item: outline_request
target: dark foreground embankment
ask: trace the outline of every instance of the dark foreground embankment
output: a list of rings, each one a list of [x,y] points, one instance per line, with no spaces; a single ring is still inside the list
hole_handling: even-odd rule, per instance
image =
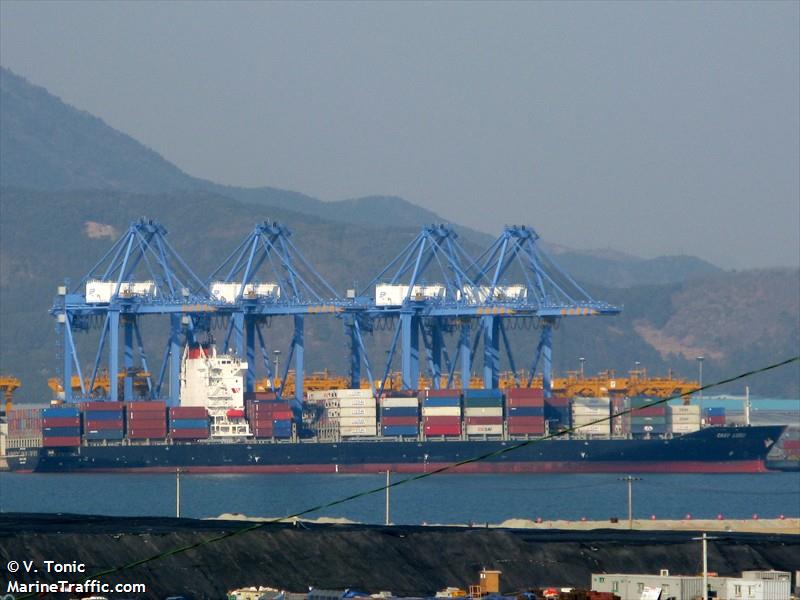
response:
[[[237,586],[263,584],[301,592],[310,586],[330,588],[356,587],[369,591],[388,590],[405,595],[432,593],[449,585],[463,586],[476,582],[481,567],[501,569],[504,591],[544,585],[587,586],[592,572],[656,572],[663,567],[677,573],[697,573],[701,567],[700,545],[692,532],[571,531],[430,527],[389,527],[353,525],[271,525],[133,568],[108,577],[107,581],[147,583],[147,598],[161,598],[170,594],[189,592],[196,598],[225,598],[225,592]],[[91,573],[131,562],[253,524],[248,522],[180,520],[163,518],[125,518],[54,515],[0,514],[0,566],[4,593],[8,574],[5,570],[8,560],[32,560],[39,566],[46,560],[83,562]],[[795,569],[800,562],[800,535],[716,534],[718,538],[709,542],[709,570],[731,575],[745,569]],[[17,574],[20,581],[49,580],[41,572],[30,576]],[[50,576],[51,581],[64,576]]]

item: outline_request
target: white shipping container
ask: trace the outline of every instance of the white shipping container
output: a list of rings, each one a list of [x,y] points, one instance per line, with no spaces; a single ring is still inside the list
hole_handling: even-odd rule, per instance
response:
[[[692,433],[700,430],[700,424],[699,423],[695,424],[674,424],[670,426],[670,430],[671,430],[673,434],[683,434]]]
[[[358,407],[362,408],[367,407],[375,408],[376,404],[375,398],[338,398],[338,404],[340,408],[354,408]]]
[[[503,407],[466,407],[464,410],[464,415],[468,417],[477,417],[481,416],[492,417],[503,417]]]
[[[685,405],[673,406],[667,405],[667,412],[676,415],[700,415],[700,405]]]
[[[583,426],[579,429],[575,433],[579,435],[610,435],[610,428],[608,423],[599,423],[601,424],[589,425]]]
[[[610,406],[610,399],[607,397],[574,397],[572,400],[572,404],[573,408],[577,406],[578,407],[599,407]]]
[[[678,415],[674,414],[668,417],[668,422],[675,424],[697,424],[699,427],[700,421],[700,415]]]
[[[325,416],[329,419],[338,419],[340,416],[340,409],[338,408],[326,408],[325,412]]]
[[[332,398],[327,398],[323,401],[323,406],[327,408],[337,408],[339,407],[339,403],[338,399]]]
[[[600,408],[596,409],[590,408],[573,408],[572,412],[573,418],[582,417],[602,418],[610,416],[610,412],[608,408]]]
[[[503,425],[487,425],[466,425],[466,431],[467,435],[502,435],[503,431]]]
[[[376,415],[376,409],[373,405],[373,407],[343,407],[339,408],[339,413],[341,417],[371,417],[374,419]]]
[[[346,427],[340,428],[340,435],[343,437],[366,436],[376,436],[376,427],[374,426],[369,427],[365,426],[360,427]]]
[[[423,416],[452,416],[461,417],[461,407],[427,407],[423,406],[421,410]]]
[[[401,397],[391,397],[381,400],[381,406],[388,408],[413,407],[419,407],[419,400],[415,397],[411,398]]]
[[[372,389],[338,389],[334,390],[330,390],[331,398],[346,399],[356,399],[354,398],[370,399],[374,400],[374,393]]]
[[[340,428],[356,427],[367,426],[376,426],[376,420],[374,417],[370,418],[366,417],[345,417],[343,416],[339,418],[339,422]]]

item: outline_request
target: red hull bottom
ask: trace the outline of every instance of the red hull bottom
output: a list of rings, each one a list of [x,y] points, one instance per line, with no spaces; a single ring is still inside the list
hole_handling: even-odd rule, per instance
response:
[[[698,461],[664,462],[595,462],[587,463],[565,462],[531,462],[473,463],[461,466],[445,472],[468,474],[515,473],[526,474],[615,473],[690,473],[713,474],[736,473],[770,473],[762,460],[717,463]],[[327,474],[333,473],[350,474],[359,474],[385,472],[416,474],[433,471],[445,467],[448,463],[407,464],[401,463],[374,463],[351,465],[318,464],[300,465],[180,466],[181,472],[204,474],[222,473],[226,474],[237,473],[283,474],[292,473]],[[175,467],[143,467],[141,468],[81,469],[80,472],[174,473]]]

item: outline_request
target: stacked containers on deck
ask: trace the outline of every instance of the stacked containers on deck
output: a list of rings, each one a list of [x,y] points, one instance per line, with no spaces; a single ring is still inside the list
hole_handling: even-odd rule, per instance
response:
[[[208,415],[205,407],[199,406],[183,406],[169,408],[169,433],[171,439],[178,440],[205,439],[209,437],[209,424]]]
[[[80,409],[76,406],[62,406],[42,409],[42,446],[49,447],[81,446],[81,426]]]
[[[426,390],[419,393],[422,404],[423,429],[426,436],[461,436],[461,400],[460,393],[455,390],[449,389],[445,390]]]
[[[726,423],[726,412],[725,407],[710,407],[704,409],[704,416],[706,424],[713,426],[724,426]]]
[[[8,436],[10,440],[19,439],[29,439],[41,437],[42,427],[42,410],[38,408],[15,408],[7,413],[8,429]]]
[[[630,433],[635,436],[652,435],[664,435],[667,431],[667,420],[666,407],[665,403],[660,404],[656,404],[660,399],[635,396],[630,399]]]
[[[417,436],[419,432],[419,398],[415,395],[408,394],[404,395],[398,392],[391,392],[392,396],[383,397],[380,404],[380,413],[381,431],[384,436]]]
[[[549,432],[554,433],[569,428],[571,423],[570,398],[558,396],[549,397],[544,399],[544,419],[547,423]],[[543,396],[543,389],[541,391]]]
[[[324,438],[337,438],[339,431],[339,420],[338,405],[334,408],[327,407],[331,399],[332,390],[314,390],[306,393],[306,400],[303,411],[303,424],[318,436]]]
[[[464,393],[464,415],[467,435],[503,435],[503,392],[498,389],[466,389]],[[543,419],[543,414],[538,415]]]
[[[339,421],[339,433],[341,437],[350,437],[369,436],[373,437],[377,435],[377,419],[376,400],[372,389],[340,389],[333,391],[333,398],[326,402],[326,406],[330,405],[331,410],[338,407]]]
[[[124,402],[86,402],[81,405],[83,411],[84,427],[84,438],[91,441],[106,440],[122,440],[124,436]]]
[[[606,397],[590,398],[592,397],[576,397],[572,399],[572,427],[577,428],[573,433],[574,436],[588,437],[608,437],[610,434],[610,423],[608,419],[610,416],[610,399]],[[594,422],[603,419],[607,419],[601,422],[592,424]]]
[[[127,437],[132,440],[151,439],[165,439],[167,432],[166,405],[164,401],[154,400],[152,401],[144,401],[128,402],[127,407]]]
[[[268,438],[289,439],[292,434],[293,412],[291,406],[288,401],[277,398],[276,394],[271,392],[250,392],[245,394],[246,415],[252,434],[257,438]]]
[[[506,407],[508,435],[533,435],[540,436],[545,433],[545,414],[546,408],[543,388],[511,388],[506,391]],[[557,422],[562,422],[564,416],[559,412],[561,403],[557,401],[552,408],[552,414],[557,417]],[[568,415],[569,407],[567,399],[566,406],[567,415],[566,419],[568,424]]]
[[[680,405],[676,406],[669,406],[667,410],[668,422],[668,429],[675,435],[680,435],[694,432],[699,430],[701,426],[700,409],[699,405]]]
[[[627,436],[630,432],[630,414],[626,412],[628,408],[628,397],[616,394],[611,396],[610,395],[611,414],[613,418],[610,425],[612,436]]]

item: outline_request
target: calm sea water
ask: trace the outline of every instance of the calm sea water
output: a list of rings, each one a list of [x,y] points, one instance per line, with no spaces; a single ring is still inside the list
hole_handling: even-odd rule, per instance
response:
[[[391,489],[391,521],[400,524],[440,523],[498,523],[508,518],[577,519],[583,518],[603,520],[627,515],[627,486],[617,475],[599,474],[531,475],[447,475],[432,477]],[[668,474],[642,475],[634,484],[634,515],[639,518],[683,518],[687,513],[696,518],[713,518],[720,514],[730,518],[800,516],[800,472],[726,475]],[[175,516],[175,476],[158,474],[26,474],[0,473],[0,510],[7,512],[51,512],[143,516]],[[185,475],[181,476],[182,516],[199,518],[217,516],[223,513],[239,513],[251,516],[284,516],[384,484],[385,475]],[[367,523],[383,523],[385,498],[382,492],[308,515],[346,518]]]

